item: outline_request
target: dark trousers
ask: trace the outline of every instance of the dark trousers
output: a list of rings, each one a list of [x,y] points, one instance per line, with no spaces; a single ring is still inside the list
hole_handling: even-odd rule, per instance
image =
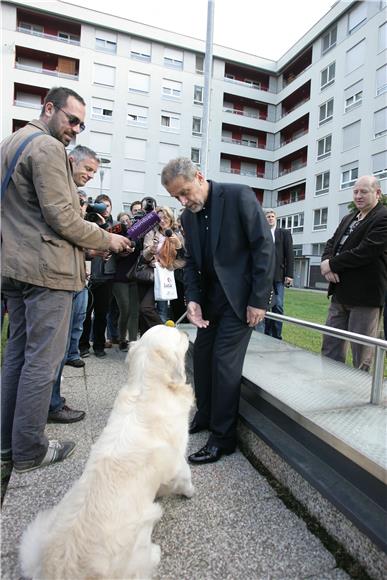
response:
[[[44,433],[53,385],[64,356],[68,335],[73,295],[72,291],[53,290],[6,278],[2,279],[2,290],[7,300],[10,329],[10,336],[7,343],[2,372],[1,422],[1,443],[2,451],[12,451],[13,461],[41,460],[44,456],[49,442]]]
[[[162,323],[162,321],[156,309],[154,294],[154,284],[146,284],[138,283],[139,314],[139,329],[141,337],[149,328]]]
[[[109,309],[112,292],[112,281],[107,281],[100,284],[91,284],[89,287],[89,295],[87,313],[83,327],[83,332],[79,343],[81,349],[89,348],[90,335],[91,331],[92,315],[94,310],[93,331],[93,350],[104,350],[105,342],[105,336],[107,321],[107,316]]]
[[[198,411],[196,416],[198,423],[204,426],[209,426],[211,433],[208,443],[230,451],[235,450],[236,442],[236,431],[239,406],[241,378],[244,358],[250,338],[252,330],[248,325],[237,317],[230,305],[226,302],[215,314],[208,317],[211,325],[204,329],[198,329],[196,340],[194,346],[194,375],[195,391]]]

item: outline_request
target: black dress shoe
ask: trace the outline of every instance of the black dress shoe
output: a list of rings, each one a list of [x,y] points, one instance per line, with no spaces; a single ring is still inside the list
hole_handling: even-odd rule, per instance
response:
[[[202,449],[188,457],[189,462],[196,464],[203,464],[215,462],[219,460],[223,455],[228,455],[234,452],[234,451],[227,450],[214,446],[205,445]]]
[[[208,429],[208,426],[202,425],[194,418],[191,423],[189,427],[189,434],[194,434],[202,431]]]

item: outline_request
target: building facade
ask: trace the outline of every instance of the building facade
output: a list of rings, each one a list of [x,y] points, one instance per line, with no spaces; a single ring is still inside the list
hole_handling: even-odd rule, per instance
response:
[[[262,205],[276,209],[279,225],[292,231],[296,258],[295,285],[322,288],[325,284],[319,272],[320,256],[326,240],[332,235],[352,198],[352,186],[358,175],[373,173],[380,178],[385,189],[387,174],[387,126],[386,1],[339,1],[277,62],[215,45],[211,94],[207,176],[215,181],[242,182],[252,187]],[[134,201],[150,194],[162,205],[177,206],[160,184],[161,169],[170,158],[187,156],[200,166],[204,81],[204,41],[57,1],[36,7],[30,2],[12,0],[1,4],[3,53],[2,138],[38,116],[45,95],[52,86],[67,86],[82,95],[87,104],[86,129],[76,141],[97,151],[102,160],[100,173],[84,189],[92,197],[103,191],[112,197],[115,214]]]

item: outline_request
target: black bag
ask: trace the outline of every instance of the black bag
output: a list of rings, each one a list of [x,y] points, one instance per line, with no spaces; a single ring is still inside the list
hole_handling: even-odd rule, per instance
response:
[[[126,275],[129,281],[136,281],[141,283],[154,284],[154,268],[150,266],[148,262],[146,262],[141,254],[138,258]]]

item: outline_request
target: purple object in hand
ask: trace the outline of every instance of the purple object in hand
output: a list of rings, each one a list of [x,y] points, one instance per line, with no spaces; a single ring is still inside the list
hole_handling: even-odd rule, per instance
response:
[[[134,241],[146,235],[156,224],[160,222],[160,218],[156,212],[152,211],[139,220],[137,222],[127,229],[126,236],[127,237]]]

